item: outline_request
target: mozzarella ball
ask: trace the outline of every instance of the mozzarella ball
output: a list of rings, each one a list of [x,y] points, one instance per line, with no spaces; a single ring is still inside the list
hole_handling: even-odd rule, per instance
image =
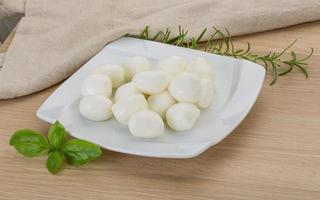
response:
[[[170,94],[178,101],[180,102],[197,103],[199,100],[201,93],[201,82],[199,78],[193,74],[184,72],[185,73],[178,74],[177,76],[173,77],[170,84],[169,89]]]
[[[131,116],[137,112],[148,108],[147,102],[144,96],[142,95],[133,95],[135,96],[130,96],[126,98],[122,98],[117,101],[112,107],[112,111],[114,116],[118,122],[119,121],[122,124],[127,125]]]
[[[137,87],[134,83],[130,82],[128,83],[127,83],[119,87],[116,91],[115,95],[114,100],[117,101],[122,98],[128,97],[130,96],[142,94],[142,93]]]
[[[80,102],[79,107],[79,108],[81,115],[85,117],[86,119],[94,121],[103,121],[108,119],[112,117],[112,113],[111,109],[113,104],[111,100],[108,98],[104,96],[98,95],[88,95],[83,97],[82,98]]]
[[[183,131],[190,130],[194,125],[196,121],[199,117],[200,115],[200,111],[194,104],[186,103],[177,103],[170,107],[167,112],[166,115],[167,122],[170,127],[174,130],[179,131]]]
[[[163,92],[149,96],[149,97],[147,100],[149,106],[149,110],[150,109],[158,113],[163,119],[165,118],[165,114],[170,106],[171,106],[176,103],[175,99],[172,97],[168,91],[165,91]]]
[[[88,95],[100,95],[108,97],[110,97],[112,93],[112,85],[111,81],[108,76],[103,75],[99,74],[92,74],[88,76],[87,76],[84,81],[82,87],[82,94],[83,96]]]
[[[100,74],[107,75],[110,79],[112,83],[113,88],[116,88],[120,86],[124,81],[124,71],[122,67],[118,65],[111,64],[107,64],[102,66],[101,66],[93,71],[92,73],[95,74]]]
[[[214,92],[214,82],[211,80],[206,79],[202,79],[201,82],[202,90],[199,102],[197,104],[198,107],[203,109],[209,107],[213,100]]]
[[[148,95],[159,93],[166,89],[168,87],[169,81],[168,77],[167,76],[163,71],[158,70],[156,71],[149,71],[141,72],[135,75],[133,78],[132,82],[136,84],[139,90],[140,89],[143,93],[150,94]]]
[[[149,70],[150,68],[150,62],[147,58],[140,56],[135,56],[130,58],[122,64],[122,66],[125,72],[125,78],[127,81],[131,80],[133,76],[137,73]]]
[[[178,56],[171,56],[171,57],[161,60],[158,64],[158,68],[159,68],[166,72],[169,76],[173,76],[186,70],[187,64],[186,60]]]
[[[130,131],[133,136],[145,138],[153,138],[158,137],[164,134],[164,129],[165,129],[163,120],[161,118],[156,112],[148,110],[143,110],[136,113],[130,118],[128,126]]]
[[[207,62],[204,58],[200,57],[197,57],[199,58],[195,58],[189,65],[188,64],[187,71],[192,73],[196,75],[201,79],[205,79],[214,80],[214,72],[212,68]]]

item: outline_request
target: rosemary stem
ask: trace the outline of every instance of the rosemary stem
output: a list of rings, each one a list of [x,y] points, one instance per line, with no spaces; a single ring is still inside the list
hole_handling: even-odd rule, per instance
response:
[[[161,31],[157,32],[154,36],[150,36],[150,29],[147,25],[137,38],[155,41],[187,48],[198,49],[201,45],[201,43],[206,34],[210,34],[205,38],[208,38],[204,45],[204,51],[215,54],[225,56],[248,60],[263,65],[267,71],[270,70],[272,78],[270,85],[272,85],[277,81],[280,76],[283,76],[288,74],[295,68],[299,69],[305,76],[307,79],[308,75],[307,67],[309,63],[305,62],[311,57],[313,53],[313,48],[311,51],[306,57],[299,60],[296,56],[296,53],[293,51],[290,52],[290,58],[286,59],[282,57],[297,41],[297,39],[291,43],[279,53],[274,52],[264,55],[259,55],[252,52],[250,43],[247,43],[247,49],[237,49],[234,45],[228,30],[224,32],[214,27],[213,28],[211,33],[208,33],[208,29],[206,28],[197,36],[188,37],[188,31],[183,29],[179,25],[179,31],[177,36],[173,36],[171,30]],[[269,70],[268,66],[272,66]]]

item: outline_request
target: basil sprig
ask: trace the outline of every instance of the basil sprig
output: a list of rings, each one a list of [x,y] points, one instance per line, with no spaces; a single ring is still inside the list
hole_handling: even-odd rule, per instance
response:
[[[18,152],[24,156],[29,157],[33,157],[45,155],[48,155],[47,161],[46,165],[49,172],[53,174],[57,173],[60,169],[65,160],[70,164],[79,166],[88,163],[88,162],[96,159],[102,155],[102,151],[100,147],[95,144],[89,142],[84,140],[74,139],[67,141],[67,133],[65,129],[62,124],[58,120],[50,127],[48,135],[48,139],[41,133],[37,131],[28,129],[24,129],[16,131],[11,137],[9,144],[14,147]]]

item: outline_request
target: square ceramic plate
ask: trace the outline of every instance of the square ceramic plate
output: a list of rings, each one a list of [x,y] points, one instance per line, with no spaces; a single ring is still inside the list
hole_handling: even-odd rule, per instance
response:
[[[114,151],[143,156],[170,158],[190,158],[198,155],[210,147],[218,143],[232,132],[246,116],[254,104],[260,92],[265,76],[265,69],[259,65],[248,61],[210,54],[205,52],[178,47],[150,41],[124,37],[107,45],[94,57],[67,80],[41,105],[37,112],[38,117],[50,123],[59,120],[74,137],[87,140],[97,144],[104,148]],[[201,56],[206,58],[215,71],[216,80],[214,104],[207,109],[202,111],[201,115],[194,128],[189,131],[183,132],[174,132],[168,129],[163,137],[152,139],[144,139],[133,137],[129,132],[128,128],[115,121],[114,119],[102,122],[96,122],[88,121],[80,115],[78,108],[80,97],[80,89],[83,79],[94,69],[103,64],[110,63],[120,64],[126,59],[136,55],[145,56],[155,63],[160,59],[175,55],[183,57],[190,61],[194,58]]]

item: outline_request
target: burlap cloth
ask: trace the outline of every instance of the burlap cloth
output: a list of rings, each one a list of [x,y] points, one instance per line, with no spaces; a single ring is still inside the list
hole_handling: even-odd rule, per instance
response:
[[[205,27],[215,26],[219,28],[228,28],[233,35],[238,35],[268,30],[291,25],[320,19],[320,0],[198,0],[75,0],[0,0],[0,15],[10,15],[14,13],[25,13],[25,17],[20,22],[14,38],[6,54],[3,65],[0,71],[0,99],[12,98],[29,94],[46,88],[68,77],[109,42],[123,36],[127,33],[138,34],[147,24],[155,30],[162,30],[166,28],[176,29],[180,25],[186,29],[192,34],[197,34]]]

